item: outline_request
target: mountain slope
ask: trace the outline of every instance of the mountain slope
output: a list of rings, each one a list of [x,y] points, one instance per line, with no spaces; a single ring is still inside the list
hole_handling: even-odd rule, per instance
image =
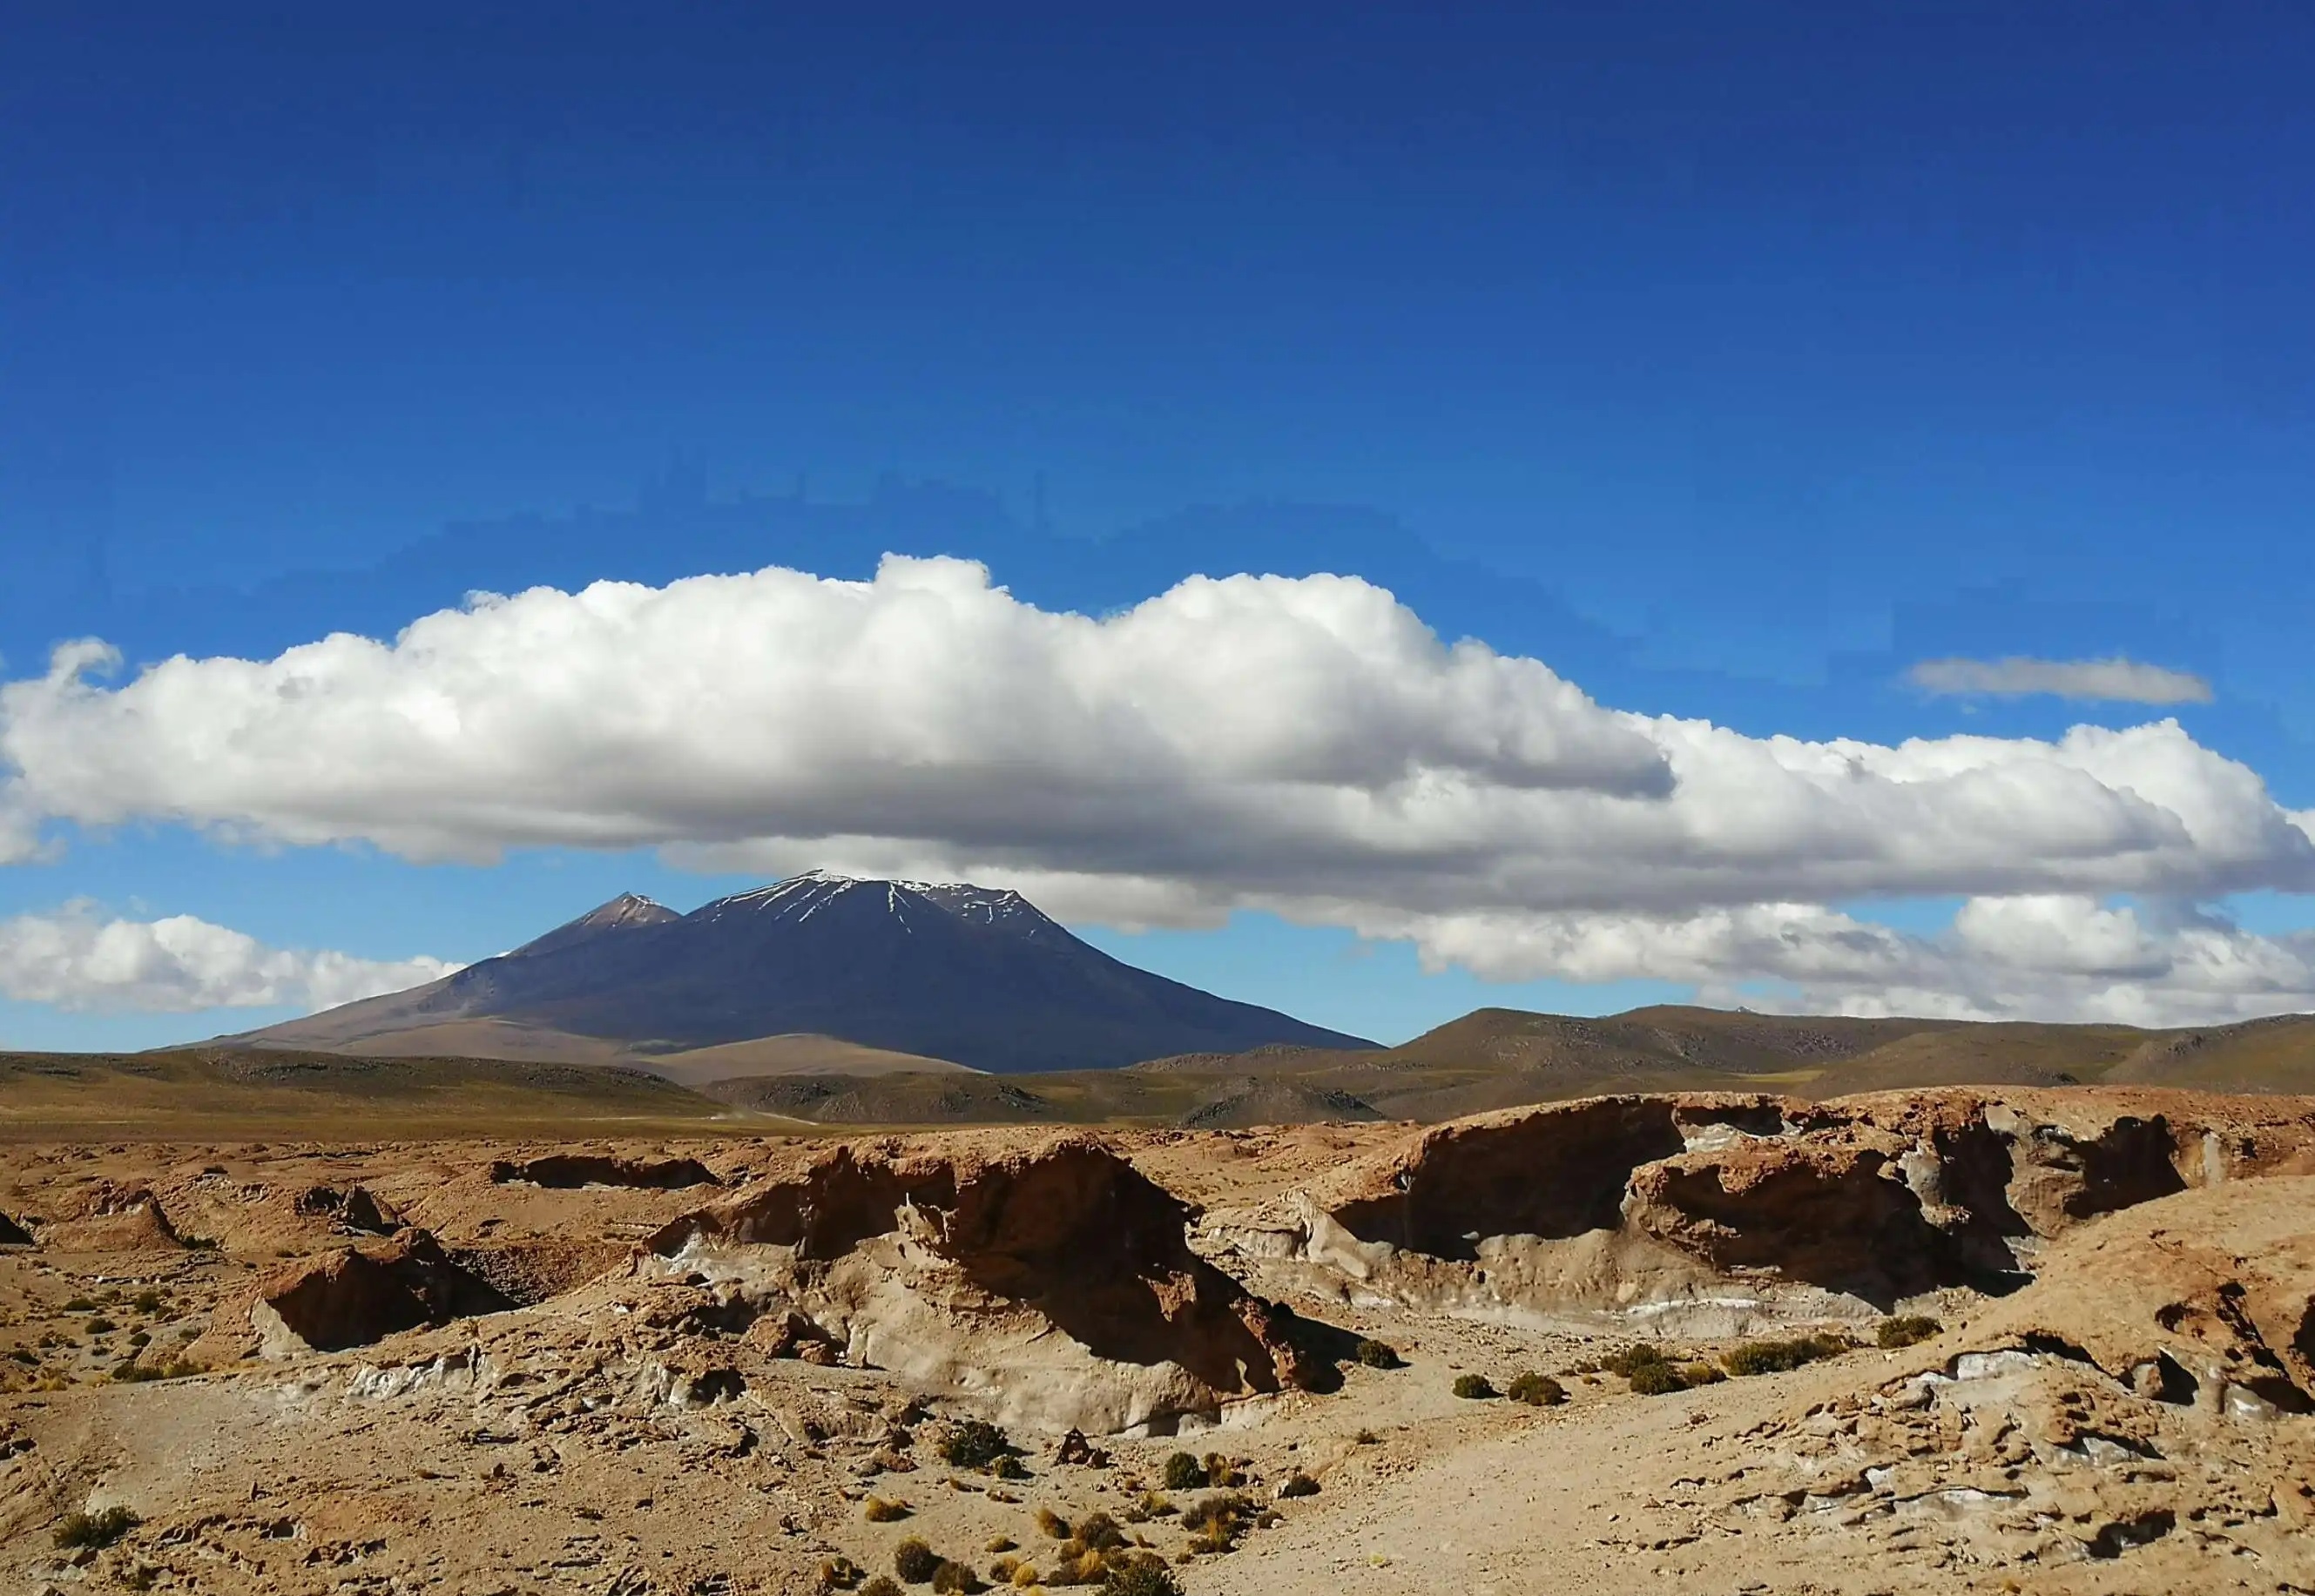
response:
[[[817,871],[678,915],[644,899],[621,898],[514,951],[426,985],[228,1040],[245,1043],[389,1053],[400,1038],[498,1035],[531,1050],[608,1041],[637,1058],[803,1033],[997,1072],[1113,1067],[1175,1052],[1232,1052],[1278,1042],[1342,1050],[1372,1045],[1252,1005],[1232,1002],[1120,962],[1077,938],[1016,893],[970,887],[857,880]]]

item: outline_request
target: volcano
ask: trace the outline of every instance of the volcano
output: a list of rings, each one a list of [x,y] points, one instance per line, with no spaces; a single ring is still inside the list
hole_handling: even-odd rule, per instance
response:
[[[876,1053],[998,1073],[1112,1068],[1180,1053],[1238,1051],[1276,1042],[1340,1050],[1374,1045],[1257,1006],[1229,1000],[1126,964],[1084,943],[1016,892],[974,886],[859,879],[817,870],[682,913],[627,893],[516,949],[430,983],[221,1041],[233,1044],[386,1054],[460,1054],[583,1062],[634,1062],[762,1039],[825,1039]]]

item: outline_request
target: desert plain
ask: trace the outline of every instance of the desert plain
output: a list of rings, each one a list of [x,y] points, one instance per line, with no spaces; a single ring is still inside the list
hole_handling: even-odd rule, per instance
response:
[[[1217,1130],[1006,1126],[852,1135],[761,1124],[382,1140],[340,1132],[203,1140],[16,1132],[0,1159],[0,1581],[23,1592],[725,1593],[1063,1588],[1356,1596],[1424,1593],[2315,1591],[2315,1101],[2128,1087],[1944,1086],[1811,1101],[1764,1093],[1622,1093],[1422,1124],[1385,1122]]]

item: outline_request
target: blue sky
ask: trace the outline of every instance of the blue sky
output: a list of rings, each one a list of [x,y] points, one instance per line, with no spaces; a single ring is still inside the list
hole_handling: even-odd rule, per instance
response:
[[[56,643],[103,637],[125,661],[269,659],[341,628],[383,639],[468,593],[786,568],[862,581],[884,553],[975,558],[1035,615],[1120,613],[1196,574],[1345,572],[1388,590],[1439,634],[1539,660],[1607,709],[1706,721],[1748,740],[2036,739],[2176,719],[2195,752],[2254,772],[2275,814],[2315,810],[2315,699],[2303,662],[2315,501],[2315,217],[2302,200],[2315,146],[2315,17],[2291,6],[1829,6],[1621,7],[845,7],[818,16],[729,5],[433,8],[91,7],[14,21],[0,86],[0,681],[40,678]],[[1646,849],[1626,861],[1631,898],[1543,886],[1548,862],[1433,873],[1401,892],[1201,862],[1145,931],[1118,872],[1119,799],[1094,796],[1109,862],[1004,853],[1104,947],[1187,980],[1392,1041],[1483,1002],[1595,1010],[1665,996],[2197,1018],[2297,1004],[2307,878],[2288,836],[2244,851],[2210,841],[2250,811],[2188,818],[2195,863],[2037,874],[2016,858],[1670,891]],[[519,842],[455,861],[388,839],[386,822],[208,795],[202,752],[124,746],[96,776],[31,763],[23,697],[0,721],[39,846],[0,865],[0,1043],[123,1047],[248,1026],[290,1006],[158,1007],[226,987],[102,976],[90,927],[192,917],[272,949],[472,960],[631,887],[685,908],[811,852],[633,843]],[[1923,691],[1907,675],[1925,660],[2159,665],[2208,689],[2169,701]],[[1759,924],[1781,946],[1806,940],[1796,901],[1905,939],[1872,979],[1731,950],[1672,956],[1700,915],[1785,904]],[[2061,895],[2070,943],[2038,985],[1988,986],[2027,897]],[[910,856],[993,857],[910,820]],[[72,749],[97,748],[95,723],[55,722]],[[2177,977],[2195,958],[2268,975]],[[108,809],[103,781],[148,796]]]

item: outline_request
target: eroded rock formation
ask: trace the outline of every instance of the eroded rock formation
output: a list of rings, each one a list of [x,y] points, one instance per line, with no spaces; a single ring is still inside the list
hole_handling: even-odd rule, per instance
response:
[[[1288,1322],[1187,1246],[1188,1208],[1096,1139],[1071,1136],[1022,1151],[915,1157],[840,1147],[795,1179],[773,1182],[666,1227],[649,1245],[652,1255],[732,1288],[737,1300],[780,1315],[791,1344],[825,1337],[855,1363],[893,1370],[934,1390],[981,1396],[1007,1421],[1103,1432],[1169,1430],[1186,1417],[1214,1418],[1231,1404],[1324,1380],[1317,1360],[1297,1347]]]
[[[1248,1255],[1321,1265],[1370,1292],[1450,1311],[1641,1315],[1711,1333],[1734,1333],[1753,1318],[1852,1316],[1945,1287],[2009,1290],[2030,1277],[2043,1246],[2089,1219],[2186,1190],[2252,1175],[2315,1168],[2315,1113],[2302,1099],[2229,1099],[2176,1093],[1950,1088],[1811,1103],[1765,1096],[1675,1095],[1607,1097],[1477,1117],[1425,1130],[1396,1153],[1354,1165],[1306,1194],[1285,1226],[1234,1238]]]
[[[185,1245],[157,1197],[148,1186],[123,1187],[103,1181],[91,1187],[74,1207],[44,1230],[42,1241],[49,1249],[68,1252],[130,1251],[179,1248]]]
[[[518,1306],[508,1295],[454,1261],[429,1232],[411,1228],[384,1246],[351,1246],[322,1259],[283,1269],[262,1283],[249,1311],[251,1322],[269,1354],[282,1355],[306,1351],[333,1352],[371,1343],[393,1334]]]

